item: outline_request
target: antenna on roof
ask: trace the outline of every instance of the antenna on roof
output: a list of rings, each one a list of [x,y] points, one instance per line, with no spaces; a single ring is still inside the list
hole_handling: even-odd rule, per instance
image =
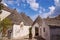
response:
[[[38,12],[38,17],[40,17],[40,14]]]
[[[14,7],[14,11],[17,11],[16,7],[15,9]]]
[[[16,10],[16,8],[13,9]]]

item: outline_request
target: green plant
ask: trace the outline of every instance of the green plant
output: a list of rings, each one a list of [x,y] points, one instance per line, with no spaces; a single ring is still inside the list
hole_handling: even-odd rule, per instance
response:
[[[32,27],[30,27],[29,30],[29,38],[32,39]]]
[[[10,19],[9,18],[6,18],[2,21],[1,22],[2,33],[4,37],[5,36],[7,29],[11,27],[12,25],[12,23]]]

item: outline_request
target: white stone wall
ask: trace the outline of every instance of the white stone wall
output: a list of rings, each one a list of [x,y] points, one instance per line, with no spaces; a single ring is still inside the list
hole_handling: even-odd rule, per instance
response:
[[[35,27],[36,27],[40,28],[38,29],[39,31],[39,35],[43,37],[44,39],[49,40],[50,40],[50,30],[49,26],[44,23],[43,23],[40,27],[38,23],[35,23],[32,28],[32,33],[34,38],[35,34]],[[45,31],[44,33],[44,29],[45,27]]]
[[[50,40],[50,30],[48,25],[44,23],[43,23],[41,27],[42,33],[42,37],[47,40]],[[44,29],[45,27],[45,31],[44,33]]]
[[[23,37],[29,34],[29,28],[32,26],[26,26],[20,27],[20,25],[14,25],[13,28],[13,37],[14,39],[18,39]]]
[[[50,29],[48,25],[46,25],[45,30],[46,28],[45,32],[46,30],[45,35],[46,40],[50,40]]]
[[[35,27],[36,27],[40,28],[39,27],[38,23],[35,23],[32,28],[32,37],[36,36],[35,35]],[[38,30],[39,30],[40,29],[38,29]]]

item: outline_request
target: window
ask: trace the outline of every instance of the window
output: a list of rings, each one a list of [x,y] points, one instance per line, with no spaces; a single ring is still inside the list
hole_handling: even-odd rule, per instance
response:
[[[43,28],[44,33],[45,32],[45,28]]]

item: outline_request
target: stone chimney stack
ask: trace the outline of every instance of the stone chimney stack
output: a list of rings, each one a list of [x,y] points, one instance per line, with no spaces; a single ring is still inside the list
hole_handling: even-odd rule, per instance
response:
[[[23,27],[24,25],[24,23],[22,21],[20,24],[20,27]]]

